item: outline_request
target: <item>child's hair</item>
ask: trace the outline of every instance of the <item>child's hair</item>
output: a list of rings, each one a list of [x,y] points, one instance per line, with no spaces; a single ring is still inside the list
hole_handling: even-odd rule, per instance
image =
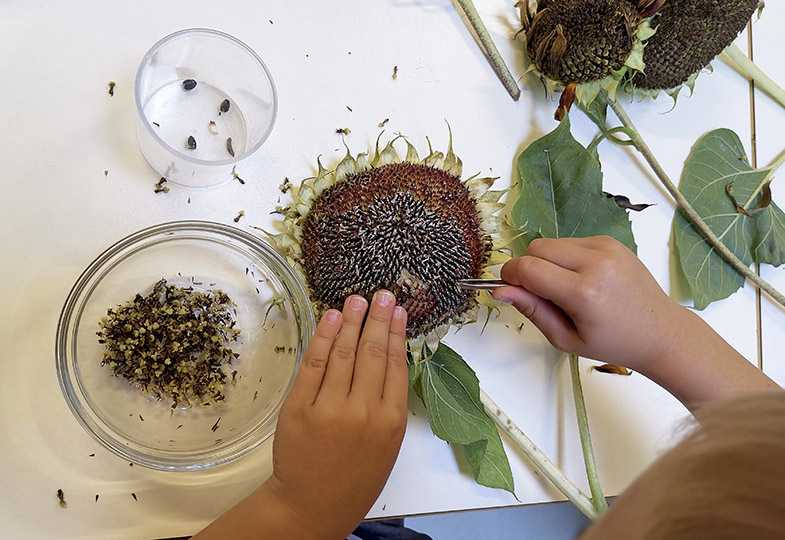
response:
[[[666,540],[785,539],[785,392],[767,392],[732,399],[719,404],[698,409],[695,414],[700,424],[683,440],[656,463],[658,484],[669,488],[667,494],[658,490],[644,515],[649,523],[644,537],[648,540]]]

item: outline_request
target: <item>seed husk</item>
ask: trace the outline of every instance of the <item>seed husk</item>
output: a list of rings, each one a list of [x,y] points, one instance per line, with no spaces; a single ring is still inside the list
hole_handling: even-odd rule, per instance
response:
[[[221,103],[219,107],[219,114],[228,112],[230,108],[230,102],[228,99],[224,99]]]
[[[194,150],[197,148],[197,144],[196,140],[193,136],[189,136],[187,139],[186,144],[186,148],[189,150]]]
[[[193,79],[186,79],[182,81],[182,86],[185,91],[189,91],[193,89],[197,86],[197,82]]]
[[[232,143],[232,139],[230,136],[226,141],[226,148],[229,154],[234,158],[235,154]]]

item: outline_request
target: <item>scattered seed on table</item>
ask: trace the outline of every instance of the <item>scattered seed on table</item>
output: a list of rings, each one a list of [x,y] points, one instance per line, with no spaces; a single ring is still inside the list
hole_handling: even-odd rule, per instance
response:
[[[228,112],[230,108],[230,102],[228,99],[224,99],[221,103],[219,109],[219,114]]]
[[[380,128],[385,126],[389,120],[389,118],[385,118],[383,121],[378,124],[378,128],[379,126]]]
[[[393,70],[392,79],[395,80],[397,79],[398,70],[398,66],[396,65]]]
[[[169,192],[169,188],[162,185],[168,180],[164,177],[161,177],[159,181],[155,184],[154,193],[161,193],[159,192],[167,193]]]
[[[226,148],[229,154],[234,158],[235,154],[232,143],[232,139],[230,136],[226,141]]]
[[[245,214],[244,210],[240,210],[238,214],[233,220],[235,223],[239,222],[239,221]]]
[[[62,489],[58,489],[56,493],[57,497],[59,501],[59,506],[63,508],[67,507],[67,503],[64,498],[64,493]]]
[[[114,81],[110,81],[108,84],[109,89],[108,92],[110,96],[113,96],[114,94],[114,89],[116,85],[116,84]]]
[[[244,185],[245,183],[245,181],[237,174],[235,170],[236,166],[233,166],[232,174],[234,178],[238,180],[240,184]]]
[[[187,149],[191,150],[195,150],[197,148],[197,144],[195,139],[193,136],[189,136],[187,140],[186,145]]]
[[[193,89],[197,86],[197,82],[193,79],[187,79],[182,82],[183,89],[187,91],[189,91]]]

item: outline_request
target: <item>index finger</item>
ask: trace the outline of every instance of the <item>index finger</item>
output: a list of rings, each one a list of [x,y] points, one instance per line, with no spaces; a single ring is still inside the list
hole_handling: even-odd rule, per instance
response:
[[[526,255],[535,257],[546,260],[569,270],[578,270],[586,260],[589,260],[594,255],[593,251],[598,239],[591,237],[585,238],[539,238],[532,241],[529,245]]]
[[[332,347],[342,323],[342,313],[334,309],[326,311],[322,317],[309,344],[300,367],[287,399],[311,405],[315,402],[322,385]]]
[[[579,275],[575,272],[545,259],[530,255],[526,255],[511,260],[504,264],[501,270],[501,276],[503,280],[512,285],[517,285],[542,298],[550,300],[564,309],[574,296],[579,283]]]

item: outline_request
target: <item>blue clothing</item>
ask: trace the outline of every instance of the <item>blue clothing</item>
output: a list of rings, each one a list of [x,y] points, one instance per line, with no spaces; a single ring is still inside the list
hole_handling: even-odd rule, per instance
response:
[[[433,540],[429,536],[404,527],[404,519],[391,519],[389,520],[370,521],[361,523],[347,540]]]

